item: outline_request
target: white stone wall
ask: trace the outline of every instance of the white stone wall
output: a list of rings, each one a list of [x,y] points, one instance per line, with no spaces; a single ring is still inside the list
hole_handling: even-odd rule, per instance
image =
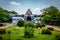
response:
[[[25,20],[21,17],[12,17],[12,22],[13,24],[17,24],[17,22],[21,19]]]

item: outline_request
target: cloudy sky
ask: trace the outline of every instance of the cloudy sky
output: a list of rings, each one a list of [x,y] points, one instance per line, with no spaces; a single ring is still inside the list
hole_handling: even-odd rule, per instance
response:
[[[44,8],[48,7],[52,5],[58,7],[56,8],[60,9],[60,0],[0,0],[0,7],[1,7],[10,11],[13,10],[17,12],[19,14],[25,14],[28,9],[31,9],[32,13],[35,14],[41,14],[40,10]]]

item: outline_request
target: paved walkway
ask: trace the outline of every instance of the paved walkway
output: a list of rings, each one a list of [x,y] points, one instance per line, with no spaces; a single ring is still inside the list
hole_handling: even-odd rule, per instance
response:
[[[6,26],[0,27],[0,29],[4,29],[8,27],[14,25],[12,24],[6,23]],[[51,27],[55,29],[56,30],[60,31],[60,28],[54,26],[48,25],[45,26],[47,27]]]
[[[0,27],[0,29],[4,29],[10,26],[12,26],[12,24],[8,23],[6,23],[6,26]]]
[[[47,27],[51,27],[55,29],[56,30],[60,31],[60,28],[54,26],[48,25],[45,26]]]

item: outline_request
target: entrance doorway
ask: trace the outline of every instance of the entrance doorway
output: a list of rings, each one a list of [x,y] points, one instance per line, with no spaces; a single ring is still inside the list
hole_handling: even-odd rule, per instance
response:
[[[31,17],[29,15],[27,18],[27,21],[31,21]]]

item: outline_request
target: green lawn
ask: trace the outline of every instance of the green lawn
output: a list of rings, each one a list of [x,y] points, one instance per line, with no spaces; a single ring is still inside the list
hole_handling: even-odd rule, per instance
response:
[[[19,39],[24,40],[55,40],[54,37],[55,39],[55,35],[60,34],[60,32],[55,30],[53,32],[52,30],[52,35],[48,35],[42,34],[40,33],[39,35],[38,29],[35,28],[34,31],[34,37],[32,38],[26,38],[22,37],[24,36],[24,27],[20,27],[17,29],[16,30],[17,27],[16,26],[12,26],[8,28],[6,28],[6,31],[11,31],[11,32],[10,36],[11,40],[15,40]],[[8,34],[7,33],[5,34],[0,35],[1,37],[2,35],[3,39],[4,40],[8,39]],[[41,31],[43,29],[42,27]]]

